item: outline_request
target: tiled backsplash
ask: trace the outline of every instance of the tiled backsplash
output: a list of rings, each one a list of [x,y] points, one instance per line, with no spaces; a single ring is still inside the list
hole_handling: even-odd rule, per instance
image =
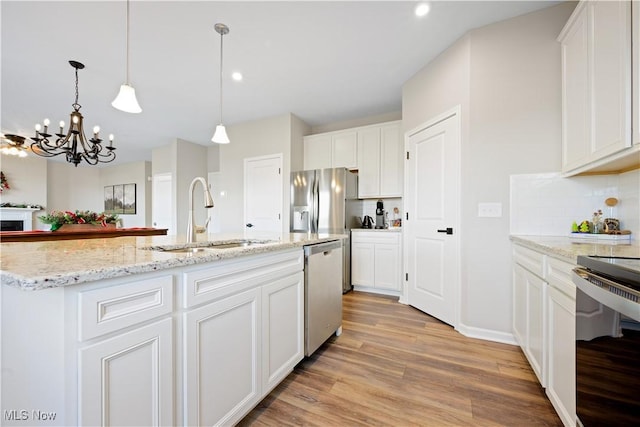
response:
[[[394,218],[394,207],[397,207],[399,212],[396,216],[401,219],[403,211],[402,198],[387,198],[385,199],[381,199],[383,202],[385,212],[388,212],[388,217],[390,225]],[[376,217],[376,207],[377,199],[363,199],[363,210],[362,214],[371,216],[375,223]]]
[[[631,229],[633,236],[640,232],[640,171],[636,170],[618,175],[604,175],[563,178],[557,173],[518,175],[511,175],[510,202],[510,232],[514,234],[535,235],[567,235],[571,230],[572,221],[591,220],[594,211],[601,209],[605,218],[612,217],[620,219],[622,229]],[[619,201],[618,205],[612,208],[607,207],[604,202],[608,197],[616,197]]]

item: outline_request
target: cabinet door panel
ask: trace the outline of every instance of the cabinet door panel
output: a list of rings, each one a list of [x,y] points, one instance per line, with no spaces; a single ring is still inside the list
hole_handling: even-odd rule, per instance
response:
[[[403,185],[403,151],[404,146],[399,124],[381,127],[380,163],[380,196],[387,197],[401,197]]]
[[[166,319],[161,321],[135,330],[79,350],[79,389],[78,393],[79,407],[79,420],[81,425],[140,425],[153,426],[173,424],[173,374],[172,319]]]
[[[561,43],[563,102],[562,110],[563,114],[562,135],[562,165],[563,171],[570,170],[583,164],[587,161],[589,154],[589,143],[590,139],[589,124],[589,85],[588,70],[589,66],[588,55],[588,24],[586,9],[583,9],[583,13],[578,16],[565,38]]]
[[[262,315],[263,333],[262,362],[263,394],[275,387],[295,366],[304,356],[304,273],[300,272],[264,286],[262,290]]]
[[[352,262],[351,271],[352,285],[370,286],[374,286],[374,269],[375,261],[374,244],[370,243],[362,243],[352,242],[351,253]]]
[[[351,169],[356,169],[358,164],[357,153],[357,133],[353,131],[332,135],[332,167],[336,168],[339,167],[343,167]]]
[[[383,289],[396,290],[400,290],[399,253],[400,253],[398,244],[393,245],[387,244],[375,244],[375,264],[374,268],[375,272],[375,287]]]
[[[330,135],[321,135],[315,136],[304,137],[304,169],[307,170],[319,169],[332,167],[332,141]]]
[[[599,1],[588,3],[592,13],[591,41],[592,45],[592,86],[593,90],[591,102],[592,107],[593,133],[591,152],[594,160],[621,150],[631,145],[630,132],[631,47],[630,40],[630,2],[622,1]]]
[[[188,350],[184,360],[186,404],[186,425],[230,425],[236,422],[259,400],[261,391],[259,382],[260,352],[260,288],[254,288],[191,311],[185,314],[185,346]]]
[[[374,127],[358,131],[358,190],[359,198],[374,197],[378,197],[380,192],[380,128]]]
[[[549,320],[548,337],[549,346],[548,351],[548,379],[546,392],[556,411],[565,425],[575,425],[576,414],[575,341],[576,315],[576,301],[552,286],[549,289],[548,316]]]

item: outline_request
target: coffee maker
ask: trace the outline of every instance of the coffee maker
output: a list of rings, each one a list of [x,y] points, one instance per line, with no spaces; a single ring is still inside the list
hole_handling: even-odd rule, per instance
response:
[[[378,200],[376,206],[376,215],[375,228],[377,229],[381,229],[385,228],[385,214],[382,200]]]

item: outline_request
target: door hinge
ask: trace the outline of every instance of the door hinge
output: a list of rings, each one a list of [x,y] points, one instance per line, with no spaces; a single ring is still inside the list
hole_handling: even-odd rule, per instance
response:
[[[406,214],[406,220],[409,220],[409,216],[407,211]]]
[[[405,281],[408,281],[408,273],[405,273]]]
[[[278,168],[278,175],[281,175],[281,168]]]
[[[281,214],[279,212],[278,214],[278,220],[282,219],[281,218]]]
[[[409,160],[410,159],[410,155],[408,150],[406,153],[406,159]]]

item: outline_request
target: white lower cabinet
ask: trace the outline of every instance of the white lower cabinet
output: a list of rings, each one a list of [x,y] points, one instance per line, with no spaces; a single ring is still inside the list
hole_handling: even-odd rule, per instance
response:
[[[514,335],[541,384],[546,390],[546,394],[564,425],[572,427],[576,425],[575,345],[576,331],[576,288],[571,279],[571,272],[575,265],[540,252],[515,244],[513,254],[513,329]]]
[[[94,425],[111,426],[230,425],[235,424],[291,372],[304,355],[304,255],[301,247],[231,259],[114,279],[107,279],[79,285],[28,292],[6,286],[2,286],[2,339],[15,344],[2,347],[2,411],[7,413],[2,425]],[[23,417],[22,408],[45,411],[48,418],[32,418],[31,411]]]
[[[401,236],[399,232],[374,231],[359,231],[352,231],[351,252],[351,275],[352,285],[358,290],[367,291],[397,295],[401,288],[401,257],[400,244]]]
[[[173,424],[173,368],[172,321],[168,318],[158,322],[132,330],[123,334],[80,349],[78,357],[78,385],[79,425],[123,425],[156,426]]]
[[[234,425],[292,371],[295,366],[304,356],[304,288],[303,255],[301,250],[264,256],[248,261],[223,263],[185,274],[186,308],[184,315],[184,353],[183,368],[185,387],[185,425]]]
[[[514,267],[514,330],[517,330],[517,339],[535,374],[544,388],[546,384],[545,339],[545,298],[547,286],[545,281],[517,263]]]
[[[261,337],[259,329],[260,321],[260,287],[230,296],[191,311],[185,314],[185,377],[186,425],[230,425],[236,422],[260,400],[260,382],[259,384]]]
[[[565,426],[576,426],[576,366],[575,362],[576,330],[576,287],[572,280],[572,271],[575,265],[548,256],[546,276],[549,284],[549,289],[547,302],[548,310],[548,377],[546,392],[552,404]]]

